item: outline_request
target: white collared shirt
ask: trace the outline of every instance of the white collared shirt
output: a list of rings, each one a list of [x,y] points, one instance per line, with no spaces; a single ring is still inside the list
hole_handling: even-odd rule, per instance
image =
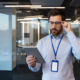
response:
[[[55,57],[52,46],[51,41],[50,35],[47,36],[39,40],[38,45],[37,43],[37,47],[42,56],[46,63],[42,64],[42,70],[43,74],[42,76],[42,80],[75,80],[73,72],[73,53],[74,55],[77,59],[80,59],[80,42],[78,38],[76,38],[76,37],[72,31],[66,35],[64,35],[58,50],[56,59],[59,61],[59,65],[58,72],[51,72],[51,61],[55,59]],[[56,50],[59,42],[62,35],[62,34],[56,38],[53,36],[52,40],[54,47],[55,51]],[[41,67],[41,63],[36,63],[36,66],[33,68],[29,66],[29,69],[35,72],[39,71],[40,67]]]

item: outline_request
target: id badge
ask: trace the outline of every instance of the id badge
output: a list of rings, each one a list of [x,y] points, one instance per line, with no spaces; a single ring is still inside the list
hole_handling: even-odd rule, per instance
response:
[[[57,61],[53,60],[52,59],[51,66],[51,71],[54,72],[58,72],[59,61],[55,60]]]

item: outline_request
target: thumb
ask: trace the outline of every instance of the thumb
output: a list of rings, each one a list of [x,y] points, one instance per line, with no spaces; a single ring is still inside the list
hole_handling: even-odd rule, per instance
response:
[[[64,22],[61,22],[62,27],[64,24]]]

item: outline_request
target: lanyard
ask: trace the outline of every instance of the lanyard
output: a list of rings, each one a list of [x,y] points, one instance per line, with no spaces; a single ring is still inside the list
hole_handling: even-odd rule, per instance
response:
[[[63,34],[59,42],[56,52],[55,51],[52,41],[52,36],[51,38],[51,42],[54,54],[55,54],[55,59],[56,61],[57,52],[60,45],[61,41],[63,37]]]

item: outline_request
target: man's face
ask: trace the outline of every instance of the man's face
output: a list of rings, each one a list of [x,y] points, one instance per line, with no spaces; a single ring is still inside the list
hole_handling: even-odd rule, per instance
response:
[[[54,34],[53,35],[53,36],[57,36],[62,32],[63,28],[61,24],[62,20],[62,17],[59,15],[55,15],[57,16],[50,16],[49,23],[50,33]]]

